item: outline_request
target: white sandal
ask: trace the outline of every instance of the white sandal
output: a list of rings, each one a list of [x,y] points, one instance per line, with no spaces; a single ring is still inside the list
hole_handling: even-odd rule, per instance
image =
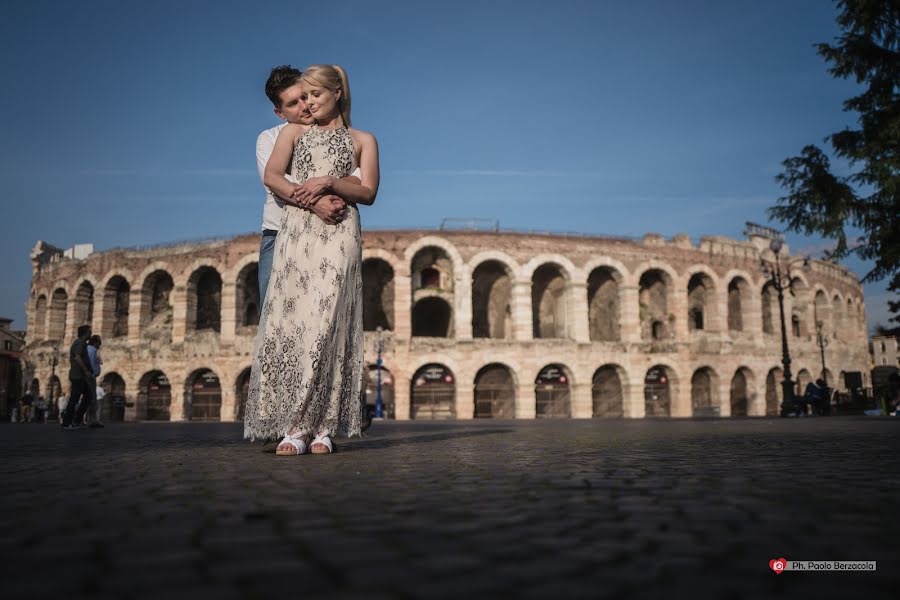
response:
[[[310,451],[314,454],[330,454],[334,451],[334,447],[327,433],[317,435],[310,444]],[[312,447],[317,444],[325,446],[328,450],[316,449]]]
[[[307,445],[303,439],[307,435],[296,431],[294,434],[286,435],[281,441],[276,448],[276,455],[281,456],[292,456],[301,455],[305,453],[307,449]],[[285,444],[290,444],[294,449],[278,449]]]

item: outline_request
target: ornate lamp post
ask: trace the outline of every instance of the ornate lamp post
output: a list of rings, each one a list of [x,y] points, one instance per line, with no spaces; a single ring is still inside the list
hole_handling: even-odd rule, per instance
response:
[[[804,271],[809,271],[809,261],[808,257],[791,260],[783,264],[779,253],[783,246],[782,240],[776,238],[771,240],[770,247],[775,257],[775,261],[768,261],[762,258],[760,267],[763,274],[769,278],[777,293],[780,315],[784,379],[782,383],[783,395],[781,416],[785,416],[794,408],[794,396],[792,376],[790,368],[791,362],[789,351],[784,309],[784,289],[789,290],[793,294],[793,279],[791,275],[791,268],[796,264],[802,262]]]
[[[828,387],[827,372],[825,358],[825,349],[829,344],[827,337],[823,331],[823,321],[817,320],[816,325],[817,337],[816,341],[820,351],[822,367],[822,377],[825,383],[826,387]]]
[[[376,366],[377,368],[377,382],[376,395],[375,412],[374,417],[380,419],[384,417],[383,409],[382,386],[382,379],[381,375],[382,365],[382,354],[384,347],[382,336],[383,330],[381,326],[377,326],[376,331],[375,350],[377,354]]]

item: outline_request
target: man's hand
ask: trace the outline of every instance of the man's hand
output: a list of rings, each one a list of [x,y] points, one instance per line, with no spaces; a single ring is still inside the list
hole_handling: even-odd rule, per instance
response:
[[[292,198],[297,201],[306,206],[310,205],[313,199],[330,193],[334,178],[327,176],[321,177],[314,177],[307,180],[297,189],[292,193]]]
[[[347,210],[347,204],[340,198],[334,195],[330,195],[319,198],[310,208],[311,211],[327,224],[332,225],[336,225],[346,218]]]

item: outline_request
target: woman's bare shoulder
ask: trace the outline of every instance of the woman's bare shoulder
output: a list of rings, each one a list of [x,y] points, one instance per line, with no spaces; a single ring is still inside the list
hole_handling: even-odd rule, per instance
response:
[[[365,131],[353,128],[349,128],[349,131],[355,142],[360,143],[375,143],[376,141],[375,137],[372,133]]]

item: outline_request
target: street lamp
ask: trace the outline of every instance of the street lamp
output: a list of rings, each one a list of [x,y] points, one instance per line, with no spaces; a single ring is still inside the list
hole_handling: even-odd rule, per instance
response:
[[[825,359],[825,349],[828,345],[829,341],[823,331],[823,321],[817,320],[816,324],[817,336],[816,342],[820,350],[822,369],[822,377],[825,383],[826,389],[828,386],[827,373]]]
[[[382,386],[382,379],[381,375],[382,367],[382,354],[384,347],[382,336],[383,328],[379,325],[376,329],[375,349],[377,356],[376,364],[377,370],[377,384],[376,393],[375,412],[374,417],[380,419],[384,417],[383,409]]]
[[[793,296],[793,279],[791,275],[791,267],[802,261],[804,272],[810,269],[808,257],[795,259],[787,262],[783,265],[779,253],[783,246],[782,240],[776,238],[771,240],[770,247],[775,257],[775,261],[768,261],[762,258],[760,267],[763,274],[769,278],[777,293],[780,315],[784,379],[782,383],[783,395],[781,416],[785,416],[795,407],[793,385],[790,367],[791,362],[788,344],[784,308],[784,289],[789,290]]]

